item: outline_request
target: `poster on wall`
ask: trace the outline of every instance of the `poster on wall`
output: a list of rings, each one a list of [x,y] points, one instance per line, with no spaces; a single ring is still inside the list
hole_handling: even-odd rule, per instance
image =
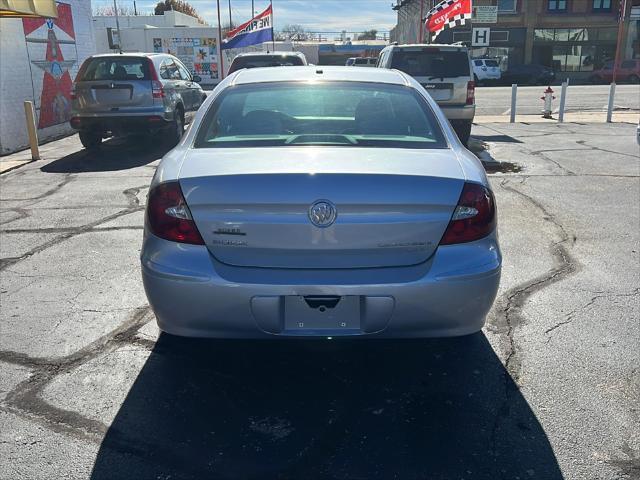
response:
[[[168,53],[178,57],[191,73],[202,77],[202,83],[210,83],[218,80],[218,63],[217,38],[197,38],[185,37],[183,38],[153,38],[153,50],[157,53]]]
[[[70,5],[65,3],[56,3],[58,19],[32,18],[22,18],[23,28],[31,74],[31,81],[33,88],[33,94],[39,129],[67,122],[70,118],[72,81],[70,71],[77,61],[77,52],[72,10]]]

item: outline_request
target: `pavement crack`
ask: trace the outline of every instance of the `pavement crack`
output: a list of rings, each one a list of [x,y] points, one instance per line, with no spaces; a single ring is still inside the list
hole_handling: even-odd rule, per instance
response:
[[[113,214],[101,218],[93,222],[77,227],[73,227],[64,233],[44,243],[33,248],[19,257],[12,257],[0,259],[0,271],[4,270],[8,267],[45,250],[77,235],[90,232],[96,227],[125,215],[145,209],[141,206],[137,195],[140,190],[147,187],[147,184],[142,186],[125,189],[123,192],[129,203],[128,207]],[[34,232],[40,232],[43,230],[39,229]]]
[[[521,283],[503,294],[496,302],[496,312],[490,320],[490,328],[501,336],[505,352],[504,391],[504,398],[497,410],[490,438],[491,451],[496,455],[498,434],[502,420],[509,415],[512,396],[520,381],[521,360],[518,355],[519,351],[515,336],[516,328],[525,322],[523,311],[525,304],[532,295],[554,283],[558,282],[577,271],[578,263],[570,254],[565,244],[573,242],[574,236],[569,234],[561,223],[538,201],[509,184],[509,179],[505,179],[500,183],[500,187],[522,197],[540,211],[544,220],[553,224],[557,233],[558,239],[549,243],[549,250],[555,264],[553,268],[544,274]],[[520,184],[525,184],[527,176],[521,179]]]
[[[113,331],[99,338],[87,346],[67,356],[56,358],[31,357],[20,352],[0,351],[0,361],[11,363],[30,368],[33,372],[30,377],[20,383],[6,395],[5,399],[0,404],[0,409],[7,411],[43,425],[55,432],[68,434],[78,438],[100,443],[108,428],[104,423],[84,416],[78,413],[51,405],[40,395],[57,376],[68,373],[102,354],[114,351],[123,345],[136,343],[135,336],[138,330],[152,318],[150,306],[136,308],[129,318]]]

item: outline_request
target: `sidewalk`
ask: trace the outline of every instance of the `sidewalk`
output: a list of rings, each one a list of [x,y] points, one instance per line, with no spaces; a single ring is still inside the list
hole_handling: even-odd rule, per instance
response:
[[[564,119],[564,123],[606,123],[606,112],[570,112],[565,114]],[[542,115],[516,115],[515,123],[557,123],[558,119],[557,113],[554,113],[552,119],[543,118]],[[612,123],[630,123],[637,124],[640,118],[640,112],[628,112],[614,112],[612,118]],[[474,124],[495,123],[510,123],[510,115],[476,115],[474,119]]]
[[[77,133],[69,136],[43,144],[39,146],[41,160],[45,160],[60,157],[62,151],[71,152],[82,149]],[[31,152],[29,148],[4,156],[0,156],[0,174],[2,174],[32,162]]]

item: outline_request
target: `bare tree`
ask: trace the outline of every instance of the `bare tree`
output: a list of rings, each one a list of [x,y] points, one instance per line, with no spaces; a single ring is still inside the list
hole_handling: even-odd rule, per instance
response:
[[[108,5],[106,6],[98,6],[93,9],[93,15],[98,16],[115,16],[116,11],[113,6]],[[131,16],[135,15],[134,9],[129,6],[124,6],[118,5],[117,14],[121,16]]]
[[[166,11],[177,11],[193,17],[197,19],[201,24],[207,24],[207,22],[200,16],[195,8],[187,2],[183,0],[160,0],[156,5],[154,9],[155,15],[162,15]]]
[[[378,33],[376,29],[372,29],[372,30],[365,31],[361,33],[361,34],[357,36],[357,40],[375,40],[377,37],[377,33]]]
[[[309,39],[309,33],[301,25],[297,24],[288,24],[281,29],[276,36],[276,39],[281,41],[288,40],[304,41]]]

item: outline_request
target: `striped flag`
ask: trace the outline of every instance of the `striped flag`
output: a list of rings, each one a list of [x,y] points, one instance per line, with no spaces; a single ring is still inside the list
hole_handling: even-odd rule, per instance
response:
[[[427,29],[431,34],[434,39],[440,32],[446,28],[452,28],[463,24],[472,17],[472,0],[443,0],[428,12],[426,17],[425,24]]]
[[[249,21],[244,23],[236,28],[230,31],[222,42],[221,49],[228,49],[244,47],[269,41],[273,41],[273,23],[272,8],[271,4],[268,8]]]

